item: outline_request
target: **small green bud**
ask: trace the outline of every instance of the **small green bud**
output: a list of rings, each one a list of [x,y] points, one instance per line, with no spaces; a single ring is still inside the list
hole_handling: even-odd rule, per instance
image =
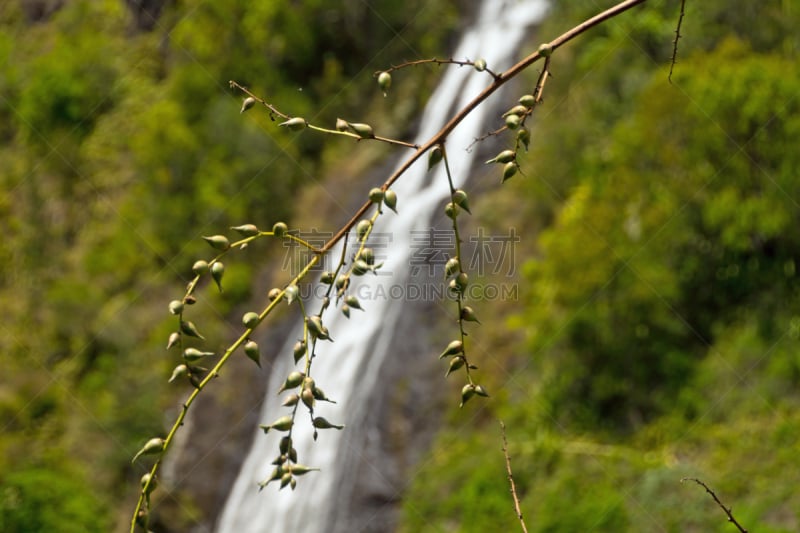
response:
[[[273,227],[273,232],[274,236],[279,237],[283,237],[288,231],[288,227],[285,223],[281,222],[276,222]]]
[[[320,429],[335,429],[340,430],[344,428],[344,425],[339,425],[333,424],[328,421],[322,417],[315,417],[313,421],[313,427]]]
[[[530,132],[527,128],[521,127],[517,132],[517,140],[525,146],[526,152],[529,148],[529,145],[531,136]]]
[[[319,468],[312,468],[304,465],[298,464],[293,464],[289,469],[292,474],[300,476],[312,471],[319,471]]]
[[[157,486],[157,479],[155,476],[151,476],[150,472],[146,472],[140,479],[140,483],[143,491],[145,491],[148,496]]]
[[[312,389],[313,394],[314,398],[318,401],[325,401],[331,403],[337,403],[334,401],[329,399],[321,388],[315,386]]]
[[[280,296],[282,291],[278,288],[273,288],[268,291],[267,296],[270,301],[274,301],[276,299]]]
[[[271,430],[284,431],[288,431],[293,425],[293,421],[291,416],[287,415],[281,417],[276,420],[271,424],[267,425],[262,424],[258,426],[265,431],[266,434]]]
[[[260,232],[256,225],[250,224],[245,224],[239,226],[231,227],[231,229],[237,232],[244,237],[251,237],[259,234]]]
[[[452,202],[448,202],[445,207],[445,212],[446,216],[454,220],[456,219],[460,211],[459,207]]]
[[[330,271],[324,271],[321,276],[320,278],[320,282],[324,284],[331,285],[334,281],[334,273]]]
[[[352,270],[352,274],[356,276],[362,275],[370,271],[371,268],[363,259],[359,259],[354,262]]]
[[[358,255],[358,259],[362,259],[364,261],[369,265],[373,265],[375,259],[374,250],[368,247],[364,247]]]
[[[433,146],[429,152],[428,159],[428,170],[432,169],[435,166],[443,159],[443,151],[441,145],[437,144],[438,145]]]
[[[306,322],[308,326],[309,333],[315,338],[317,338],[321,340],[325,340],[329,339],[328,330],[324,326],[319,315],[314,315],[307,318]]]
[[[517,154],[512,150],[504,150],[491,159],[486,161],[486,164],[497,163],[507,163],[515,160]]]
[[[386,98],[388,90],[390,88],[392,80],[391,75],[387,72],[381,72],[378,77],[378,82],[379,86],[383,93]]]
[[[240,110],[240,114],[243,113],[251,108],[255,105],[256,101],[253,97],[248,97],[243,100],[242,106]]]
[[[195,362],[206,357],[214,355],[214,352],[204,352],[191,347],[185,349],[183,353],[183,359],[190,363]]]
[[[280,439],[279,445],[279,450],[281,454],[287,454],[290,449],[291,449],[292,445],[292,440],[289,436],[285,436]]]
[[[292,284],[287,287],[284,291],[284,296],[290,306],[298,297],[299,290],[296,284]]]
[[[178,332],[174,332],[170,334],[166,348],[168,350],[176,345],[177,345],[180,340],[180,335]]]
[[[480,321],[478,320],[474,311],[471,307],[467,306],[462,308],[460,315],[461,320],[464,321],[476,322],[480,324]]]
[[[523,106],[528,109],[533,108],[536,103],[536,99],[532,94],[527,94],[520,97],[518,101]]]
[[[464,272],[460,272],[456,277],[454,281],[460,292],[464,291],[468,285],[468,275]]]
[[[137,453],[132,459],[131,463],[134,463],[140,456],[145,455],[151,455],[163,452],[164,440],[160,438],[153,438],[148,440],[145,444]]]
[[[350,123],[349,126],[352,131],[362,138],[373,138],[374,136],[373,128],[370,125],[361,123]]]
[[[515,162],[510,162],[504,165],[502,183],[514,176],[517,172],[518,168]]]
[[[292,131],[300,131],[304,129],[307,125],[306,119],[299,117],[294,117],[284,122],[279,124],[279,126],[286,127]]]
[[[505,123],[508,129],[515,130],[519,127],[521,123],[521,119],[519,115],[515,114],[510,114],[505,117]]]
[[[175,380],[188,374],[188,368],[185,364],[181,364],[176,366],[173,371],[171,376],[168,381],[168,383],[172,383]]]
[[[455,355],[463,353],[463,345],[462,341],[458,340],[453,340],[455,341],[451,341],[439,357],[439,359],[443,359],[443,358],[448,356]]]
[[[485,397],[489,397],[489,395],[487,391],[480,385],[476,385],[474,389],[476,394],[479,396]]]
[[[290,484],[293,479],[292,474],[288,472],[282,475],[280,486],[281,489]]]
[[[204,340],[204,338],[199,332],[193,322],[189,321],[181,321],[180,324],[181,331],[185,334],[192,337],[199,338]]]
[[[461,402],[459,407],[463,407],[463,406],[476,392],[474,384],[467,384],[462,388],[461,395]]]
[[[448,278],[454,274],[460,271],[460,265],[459,260],[455,257],[451,257],[447,262],[445,266],[445,278]]]
[[[248,312],[243,315],[242,321],[244,326],[249,329],[255,328],[259,324],[260,320],[259,314],[255,312]]]
[[[259,368],[261,367],[260,362],[260,351],[258,345],[255,341],[249,340],[244,346],[244,352],[247,357],[256,363]]]
[[[336,280],[335,287],[341,291],[342,291],[346,290],[349,286],[350,282],[350,280],[349,276],[345,275],[340,275]]]
[[[184,305],[182,301],[178,300],[174,300],[169,303],[168,309],[170,313],[174,315],[180,315],[184,309]]]
[[[198,260],[192,265],[192,270],[196,275],[201,276],[208,272],[209,266],[207,262],[203,260]]]
[[[343,132],[349,130],[350,126],[348,122],[342,119],[338,118],[337,117],[335,128],[338,131]]]
[[[230,248],[230,243],[227,237],[220,235],[213,235],[215,236],[202,237],[206,242],[215,249],[222,251],[224,251]]]
[[[447,377],[453,372],[464,366],[465,360],[463,356],[456,356],[450,360],[449,366],[447,371],[444,377]]]
[[[285,381],[276,394],[279,394],[289,389],[295,388],[301,384],[305,378],[305,374],[301,372],[297,371],[292,371],[287,377]]]
[[[466,212],[471,214],[468,201],[468,197],[465,191],[457,189],[452,196],[453,203],[465,210]]]
[[[481,58],[481,59],[476,60],[473,65],[474,65],[475,70],[479,72],[483,72],[486,68],[487,64],[485,60]]]
[[[349,319],[350,317],[350,306],[347,304],[343,304],[341,307],[341,311],[345,317]]]
[[[217,285],[220,292],[222,292],[222,287],[221,283],[225,270],[224,264],[218,261],[212,264],[210,269],[212,277]]]
[[[310,409],[312,409],[314,405],[315,400],[313,394],[313,390],[310,388],[304,388],[301,393],[300,397],[304,405]]]
[[[384,192],[379,188],[372,188],[369,192],[369,198],[371,202],[378,204],[382,202],[384,197]]]
[[[303,341],[297,341],[293,348],[293,352],[294,362],[296,363],[305,355],[306,349],[306,343]]]
[[[345,304],[354,309],[356,309],[363,310],[358,299],[353,295],[348,295],[345,299]]]
[[[359,240],[363,240],[372,226],[372,222],[367,219],[362,219],[356,226],[356,233]]]
[[[397,204],[397,194],[392,190],[386,190],[384,193],[384,204],[397,214],[396,206]]]
[[[285,407],[292,407],[296,405],[300,399],[299,395],[295,393],[293,393],[287,397],[281,405]]]
[[[549,43],[544,43],[539,46],[539,47],[538,51],[541,56],[546,58],[551,56],[552,52],[552,47]]]

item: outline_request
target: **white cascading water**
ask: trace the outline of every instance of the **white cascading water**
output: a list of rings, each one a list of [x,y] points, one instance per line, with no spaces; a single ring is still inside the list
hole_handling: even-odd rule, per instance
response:
[[[313,429],[301,406],[292,436],[301,463],[322,469],[298,479],[297,490],[279,490],[276,482],[259,491],[257,484],[271,473],[282,433],[272,432],[265,436],[259,429],[216,526],[219,533],[326,532],[336,529],[325,519],[329,516],[334,492],[343,490],[336,466],[338,447],[343,441],[342,431],[321,430],[315,443],[312,438]],[[371,392],[380,366],[391,351],[392,324],[397,320],[404,303],[385,298],[361,299],[366,312],[355,311],[349,321],[333,306],[322,317],[335,342],[319,342],[312,370],[319,386],[338,404],[318,402],[314,414],[348,426],[343,432],[364,430],[366,395]],[[387,295],[391,286],[405,287],[408,282],[408,267],[412,249],[411,232],[429,229],[435,210],[443,208],[449,193],[443,165],[437,167],[437,176],[427,173],[427,159],[423,156],[393,187],[398,196],[398,215],[388,211],[376,222],[375,232],[392,235],[391,247],[387,252],[380,276],[354,277],[350,292],[357,295],[376,294],[378,284],[383,286]],[[518,49],[528,28],[542,19],[547,9],[546,0],[483,0],[474,23],[464,33],[452,58],[485,59],[489,68],[499,73],[515,62]],[[488,85],[490,78],[469,68],[443,67],[445,73],[427,105],[417,140],[420,144],[433,136],[449,118]],[[489,115],[491,106],[483,105],[474,110],[448,137],[450,166],[456,187],[464,183],[474,163],[474,153],[465,150],[474,140],[497,123],[498,117]],[[273,368],[260,420],[266,424],[288,413],[275,393],[291,369],[292,346],[300,333],[296,332],[282,349]],[[331,255],[338,259],[340,249]]]

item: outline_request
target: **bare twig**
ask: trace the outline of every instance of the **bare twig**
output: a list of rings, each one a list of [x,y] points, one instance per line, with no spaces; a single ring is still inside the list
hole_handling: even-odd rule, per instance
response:
[[[398,65],[394,65],[384,71],[379,71],[375,73],[376,78],[381,72],[386,72],[390,73],[394,71],[409,67],[430,63],[438,65],[442,65],[449,64],[461,66],[469,66],[476,67],[476,61],[465,60],[463,61],[455,60],[451,58],[447,59],[443,59],[431,58],[404,62]],[[485,65],[480,68],[495,79],[499,79],[499,75],[488,68]]]
[[[685,0],[681,0],[680,13],[677,25],[675,32],[676,36],[673,42],[673,50],[671,58],[670,69],[668,77],[668,80],[671,84],[671,78],[675,64],[676,64],[678,47],[678,42],[681,37],[680,30],[684,16],[685,12]]]
[[[740,524],[736,520],[732,513],[732,508],[728,508],[722,503],[713,490],[708,487],[704,482],[696,478],[682,478],[681,482],[687,481],[692,481],[703,487],[711,496],[717,504],[726,514],[729,522],[736,526],[741,533],[748,533],[746,529]]]
[[[504,454],[506,464],[506,468],[510,485],[510,489],[513,499],[517,516],[519,520],[523,532],[527,533],[526,525],[524,521],[522,512],[513,477],[511,466],[510,457],[508,453],[508,449],[504,423],[500,421],[503,443],[502,450]]]

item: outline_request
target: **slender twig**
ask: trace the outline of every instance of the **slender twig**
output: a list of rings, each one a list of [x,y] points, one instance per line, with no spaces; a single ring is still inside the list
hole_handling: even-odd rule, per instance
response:
[[[671,79],[673,72],[674,67],[676,63],[677,58],[678,46],[678,42],[681,37],[680,31],[685,12],[685,0],[681,0],[680,13],[678,21],[675,32],[675,38],[673,42],[673,49],[671,58],[670,69],[668,77],[668,81],[672,84]]]
[[[725,513],[729,522],[736,526],[741,533],[748,533],[746,529],[740,524],[736,520],[732,513],[732,508],[728,508],[722,503],[713,490],[708,487],[704,482],[696,478],[682,478],[680,482],[688,481],[692,481],[703,487],[711,496],[717,504]]]
[[[453,58],[445,59],[432,58],[428,59],[424,59],[404,62],[398,65],[394,65],[391,67],[382,71],[377,71],[374,75],[377,77],[382,72],[390,73],[404,68],[426,64],[433,64],[442,65],[449,64],[461,66],[469,66],[476,67],[476,62],[468,60],[461,61],[452,59]],[[498,74],[494,72],[484,65],[481,69],[493,77],[495,80],[499,78]]]
[[[505,425],[501,419],[500,424],[501,428],[503,445],[502,449],[505,459],[507,472],[510,485],[510,489],[513,499],[516,513],[520,523],[523,532],[527,533],[527,528],[524,521],[519,499],[517,494],[512,472],[510,457],[508,451],[508,447],[505,429]]]

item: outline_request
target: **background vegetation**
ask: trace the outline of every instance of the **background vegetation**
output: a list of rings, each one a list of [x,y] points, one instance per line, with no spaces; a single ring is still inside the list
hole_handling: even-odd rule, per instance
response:
[[[727,531],[731,527],[698,487],[679,484],[684,475],[698,476],[717,488],[743,523],[767,532],[800,530],[796,446],[800,438],[798,255],[800,93],[796,71],[800,9],[777,0],[732,7],[728,1],[689,2],[673,86],[665,82],[678,6],[656,0],[558,51],[523,176],[472,202],[481,223],[505,232],[510,225],[525,229],[520,247],[522,301],[481,303],[482,327],[472,336],[493,400],[453,415],[411,477],[401,530],[513,530],[516,526],[503,465],[497,416],[508,424],[513,465],[530,529],[538,531]],[[0,531],[106,531],[125,517],[137,477],[129,463],[144,436],[161,432],[163,412],[175,399],[164,378],[174,363],[162,354],[169,326],[165,303],[179,294],[190,264],[206,247],[198,237],[246,221],[265,226],[292,216],[296,194],[351,157],[310,134],[302,142],[276,129],[264,112],[238,116],[240,101],[226,85],[233,78],[294,113],[330,125],[337,117],[380,120],[393,135],[408,133],[435,77],[425,70],[396,83],[393,106],[384,105],[371,80],[372,71],[402,59],[445,55],[459,19],[458,5],[445,1],[376,1],[333,8],[321,1],[168,3],[152,30],[144,31],[121,0],[71,0],[55,11],[31,12],[28,2],[6,2],[0,8],[0,181],[5,194],[0,199],[0,304],[5,313],[0,330]],[[226,339],[225,313],[250,296],[250,276],[271,258],[258,251],[250,265],[229,265],[225,299],[207,292],[219,316],[208,314],[206,336]],[[595,1],[557,2],[535,42],[558,33],[599,10]]]

